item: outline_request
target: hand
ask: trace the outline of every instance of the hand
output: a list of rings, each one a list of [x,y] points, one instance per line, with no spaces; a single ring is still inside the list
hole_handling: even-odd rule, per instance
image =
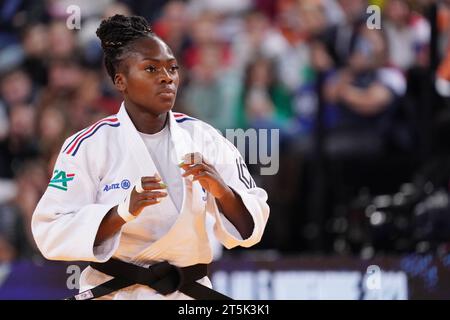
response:
[[[138,193],[135,185],[127,194],[123,202],[116,206],[110,209],[103,219],[98,229],[94,244],[96,246],[103,242],[119,230],[123,224],[134,220],[142,211],[145,207],[159,203],[161,197],[167,196],[167,192],[154,191],[158,189],[165,189],[166,185],[161,182],[161,178],[156,175],[154,176],[142,177],[140,183],[136,183],[137,186],[142,187],[143,191]]]
[[[165,189],[168,187],[163,183],[158,175],[141,177],[141,184],[144,191],[140,193],[136,192],[136,187],[134,187],[131,193],[129,207],[129,211],[132,215],[136,216],[140,214],[145,207],[159,203],[161,201],[160,198],[167,196],[167,193],[162,191],[154,191],[156,190]]]
[[[344,99],[344,98],[349,88],[352,88],[352,82],[354,78],[353,73],[348,69],[344,69],[339,72],[339,73],[336,91],[337,91],[337,100]]]
[[[217,199],[220,199],[225,196],[228,196],[234,192],[228,187],[222,179],[220,175],[217,171],[212,165],[208,163],[200,153],[196,152],[197,153],[189,153],[184,156],[182,162],[178,165],[185,170],[182,176],[185,177],[192,175],[194,181],[198,181],[204,189]]]

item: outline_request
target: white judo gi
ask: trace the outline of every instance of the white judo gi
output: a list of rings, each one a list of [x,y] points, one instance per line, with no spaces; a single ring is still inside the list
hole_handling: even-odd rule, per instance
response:
[[[170,137],[175,149],[176,164],[180,162],[185,154],[192,152],[200,152],[210,164],[214,166],[224,180],[240,197],[253,218],[254,228],[250,237],[243,240],[237,230],[219,210],[214,197],[202,189],[200,183],[189,178],[183,178],[183,199],[180,213],[169,196],[162,198],[161,203],[146,207],[136,219],[123,225],[118,232],[98,246],[93,246],[100,223],[111,208],[119,204],[140,177],[153,175],[158,172],[149,152],[123,105],[117,114],[101,120],[67,139],[63,145],[55,165],[54,174],[46,191],[35,209],[32,220],[32,229],[35,240],[44,257],[52,260],[104,262],[112,257],[141,266],[147,266],[158,261],[167,261],[179,267],[212,262],[212,253],[205,226],[206,215],[210,214],[215,218],[214,233],[218,240],[228,249],[238,246],[249,247],[260,241],[269,215],[266,192],[255,185],[238,150],[215,129],[203,122],[179,113],[169,112]],[[178,291],[164,297],[147,286],[134,285],[107,295],[107,299],[191,299]],[[96,286],[112,278],[88,266],[82,273],[80,280],[80,292]],[[171,219],[170,228],[160,228],[163,219]],[[206,276],[197,282],[211,287],[211,283]],[[180,175],[185,171],[180,168]]]

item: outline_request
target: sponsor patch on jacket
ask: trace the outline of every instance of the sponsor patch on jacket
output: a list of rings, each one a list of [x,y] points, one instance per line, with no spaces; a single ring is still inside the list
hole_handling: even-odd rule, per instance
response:
[[[68,182],[70,182],[74,180],[75,173],[66,173],[65,171],[61,170],[55,170],[52,178],[48,186],[51,187],[65,191],[69,190],[68,189]]]
[[[128,179],[124,179],[119,183],[114,183],[108,184],[104,186],[103,191],[106,192],[115,189],[122,189],[126,190],[130,188],[131,184],[129,180]]]

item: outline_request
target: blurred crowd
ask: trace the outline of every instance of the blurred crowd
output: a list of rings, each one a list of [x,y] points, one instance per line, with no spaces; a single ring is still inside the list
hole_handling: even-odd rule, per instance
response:
[[[375,236],[369,238],[367,226],[383,213],[374,209],[374,195],[394,193],[407,181],[414,190],[413,177],[436,155],[444,158],[450,151],[446,146],[450,125],[450,1],[415,0],[192,0],[186,1],[86,0],[0,0],[0,261],[39,257],[30,230],[31,215],[52,174],[53,165],[63,142],[69,135],[118,110],[121,98],[103,69],[101,45],[94,32],[102,19],[117,13],[143,15],[150,21],[154,32],[168,43],[180,63],[181,84],[175,110],[186,113],[209,123],[220,130],[231,128],[280,129],[280,170],[275,176],[258,176],[255,166],[251,166],[258,184],[267,189],[272,212],[266,236],[259,247],[289,252],[314,252],[355,253],[376,251]],[[409,250],[415,246],[395,247],[396,232],[383,236],[383,250]],[[80,26],[74,28],[72,12],[67,8],[74,5],[80,8]],[[443,172],[442,177],[448,189],[449,173]],[[373,4],[381,11],[366,10]]]

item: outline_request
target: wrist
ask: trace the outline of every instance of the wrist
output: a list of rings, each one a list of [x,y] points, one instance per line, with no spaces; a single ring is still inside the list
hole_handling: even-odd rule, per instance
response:
[[[226,186],[226,188],[222,194],[215,198],[219,201],[226,201],[230,199],[234,198],[234,193],[232,189],[228,186]]]
[[[126,200],[122,202],[117,206],[115,207],[117,208],[116,211],[119,216],[126,222],[129,222],[135,219],[136,217],[136,216],[129,212],[129,201],[127,198]]]

